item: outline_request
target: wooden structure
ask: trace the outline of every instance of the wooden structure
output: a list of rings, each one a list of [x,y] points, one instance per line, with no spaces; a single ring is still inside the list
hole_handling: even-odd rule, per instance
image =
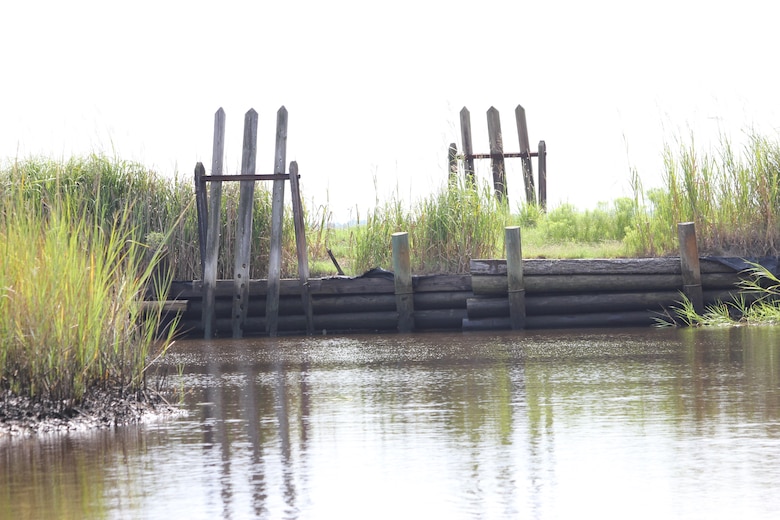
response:
[[[277,330],[287,334],[341,332],[394,331],[401,332],[446,330],[453,331],[537,328],[651,326],[659,317],[672,318],[670,307],[679,306],[685,294],[695,306],[709,304],[734,300],[740,295],[737,284],[745,275],[717,260],[699,258],[694,242],[691,248],[689,226],[681,225],[681,256],[658,258],[554,260],[544,259],[522,259],[519,228],[506,228],[507,259],[475,259],[470,262],[470,274],[413,276],[410,271],[408,237],[404,232],[392,236],[395,273],[375,269],[355,278],[340,276],[307,280],[307,299],[302,300],[300,280],[279,280]],[[169,293],[180,308],[182,332],[198,334],[203,333],[206,323],[201,318],[205,302],[204,282],[174,282]],[[243,331],[252,334],[269,334],[268,294],[272,285],[268,280],[252,280],[245,285],[249,300]],[[214,286],[216,326],[219,330],[229,330],[235,288],[232,281],[219,281]]]
[[[503,152],[503,139],[498,110],[491,106],[487,113],[487,118],[490,153],[475,153],[473,148],[470,113],[465,106],[460,113],[461,136],[463,151],[459,155],[456,143],[449,144],[448,159],[448,168],[451,179],[458,175],[458,159],[462,159],[466,180],[473,183],[475,170],[474,159],[490,159],[495,194],[501,200],[506,200],[508,193],[505,168],[505,158],[520,158],[522,162],[526,201],[529,205],[537,203],[531,157],[538,157],[538,188],[539,192],[538,203],[544,210],[547,202],[547,182],[546,145],[544,141],[539,141],[537,153],[530,150],[525,110],[520,104],[514,110],[520,151],[516,153]]]
[[[217,327],[217,261],[219,254],[219,232],[222,182],[240,181],[239,203],[234,258],[234,276],[231,293],[231,329],[233,338],[240,338],[244,334],[251,298],[257,298],[258,294],[250,295],[250,260],[255,182],[260,181],[273,181],[269,271],[264,298],[265,332],[272,336],[277,335],[281,283],[282,233],[285,180],[290,182],[299,271],[298,290],[307,331],[312,332],[312,319],[311,300],[308,287],[308,256],[304,230],[304,219],[298,180],[299,176],[297,162],[291,162],[289,173],[285,172],[288,113],[284,106],[277,111],[275,159],[273,174],[256,174],[257,131],[258,113],[252,109],[245,114],[241,170],[240,175],[223,175],[223,166],[225,131],[225,113],[221,108],[215,113],[212,164],[212,174],[206,175],[204,166],[199,162],[195,169],[195,185],[202,272],[202,280],[200,288],[202,332],[205,339],[213,337],[217,329],[226,330],[226,326]],[[206,191],[207,183],[211,183],[208,198]]]

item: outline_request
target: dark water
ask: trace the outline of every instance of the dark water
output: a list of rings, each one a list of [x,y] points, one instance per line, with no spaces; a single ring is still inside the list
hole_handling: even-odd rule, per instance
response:
[[[615,518],[756,519],[780,517],[780,328],[738,328],[717,330],[641,330],[363,336],[179,342],[167,360],[171,384],[180,389],[186,415],[117,430],[0,442],[0,518],[449,518]]]

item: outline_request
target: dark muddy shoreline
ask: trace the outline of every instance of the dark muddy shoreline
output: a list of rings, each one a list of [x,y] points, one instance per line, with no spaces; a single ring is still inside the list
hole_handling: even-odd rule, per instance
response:
[[[158,393],[143,392],[124,396],[119,396],[103,390],[94,390],[89,392],[80,403],[71,404],[49,400],[33,400],[28,397],[14,395],[7,391],[0,394],[0,441],[8,437],[24,437],[44,433],[68,432],[95,429],[107,429],[140,422],[158,417],[179,413],[179,409],[167,401],[164,396]]]

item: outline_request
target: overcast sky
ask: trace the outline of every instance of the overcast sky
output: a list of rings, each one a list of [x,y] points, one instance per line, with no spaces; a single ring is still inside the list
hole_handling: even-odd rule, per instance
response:
[[[289,110],[288,160],[298,160],[305,199],[313,206],[327,202],[339,221],[353,217],[396,191],[409,205],[439,186],[446,177],[447,143],[459,141],[458,112],[466,105],[471,113],[475,152],[489,152],[485,111],[493,105],[501,112],[506,152],[518,151],[513,111],[518,103],[526,108],[531,146],[545,139],[548,150],[548,190],[551,206],[568,201],[582,208],[629,193],[629,167],[636,166],[646,185],[659,184],[663,143],[693,134],[701,145],[722,131],[737,140],[751,126],[775,138],[780,121],[780,75],[775,64],[778,46],[776,26],[780,9],[773,1],[726,1],[658,0],[652,2],[552,0],[536,1],[292,1],[30,1],[4,2],[0,10],[0,158],[6,160],[38,153],[58,158],[97,151],[143,162],[163,174],[190,176],[197,160],[210,165],[214,111],[223,106],[227,114],[226,164],[231,174],[240,168],[242,115],[252,107],[259,113],[258,171],[272,171],[276,109],[283,105]],[[522,179],[516,159],[509,162],[509,200],[521,201]],[[487,180],[490,163],[484,161],[478,174]]]

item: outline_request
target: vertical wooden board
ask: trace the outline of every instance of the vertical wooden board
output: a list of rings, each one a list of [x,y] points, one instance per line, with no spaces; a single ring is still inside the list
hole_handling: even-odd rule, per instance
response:
[[[507,200],[507,191],[502,138],[499,113],[493,106],[487,112],[488,132],[489,136],[491,161],[494,189],[497,199],[503,202]]]
[[[540,140],[538,147],[538,163],[539,201],[542,211],[546,212],[547,206],[547,176],[546,153],[546,144],[544,140]]]
[[[202,295],[203,301],[202,319],[204,330],[204,338],[209,339],[214,336],[216,315],[214,306],[219,250],[222,185],[220,181],[210,183],[208,219],[206,237],[206,256],[204,264],[203,283],[203,291]],[[224,152],[225,124],[226,119],[224,110],[221,108],[215,113],[211,175],[222,175]]]
[[[521,105],[517,105],[515,112],[520,152],[523,156],[522,161],[527,204],[536,204],[532,164],[530,154],[530,149],[525,110]]]
[[[268,285],[266,300],[266,331],[271,336],[276,336],[278,332],[279,297],[281,274],[283,214],[284,208],[284,180],[273,180],[271,228]],[[285,169],[288,116],[287,109],[283,106],[277,111],[277,120],[274,171],[275,174],[283,174]]]
[[[464,174],[466,180],[473,183],[475,178],[473,151],[471,127],[470,122],[470,114],[467,108],[463,107],[460,113],[461,134],[464,157]]]
[[[205,176],[205,168],[201,162],[197,162],[194,173],[195,192],[198,232],[199,249],[201,268],[201,280],[203,278],[205,271],[206,241],[207,243],[207,226],[208,214]]]
[[[678,234],[681,266],[683,285],[683,292],[692,304],[694,309],[698,314],[702,314],[704,310],[700,263],[695,230],[695,224],[692,222],[678,223]]]
[[[308,252],[305,234],[305,226],[301,195],[300,193],[297,162],[294,161],[290,163],[289,173],[294,226],[295,230],[296,246],[298,261],[299,278],[301,285],[301,295],[303,308],[306,318],[307,334],[313,334],[313,312],[309,280]]]
[[[517,226],[513,226],[505,228],[505,238],[507,262],[507,270],[508,294],[510,314],[510,321],[512,329],[518,330],[525,328],[526,320],[525,289],[524,283],[522,253],[520,228]]]
[[[410,332],[414,330],[414,309],[413,290],[408,233],[404,232],[399,232],[392,235],[392,252],[394,275],[394,283],[398,316],[398,332]]]
[[[241,181],[240,186],[234,264],[234,289],[232,321],[232,332],[234,338],[242,338],[248,308],[251,248],[255,181]],[[256,111],[251,109],[245,114],[241,174],[255,174],[256,164],[258,115]]]

